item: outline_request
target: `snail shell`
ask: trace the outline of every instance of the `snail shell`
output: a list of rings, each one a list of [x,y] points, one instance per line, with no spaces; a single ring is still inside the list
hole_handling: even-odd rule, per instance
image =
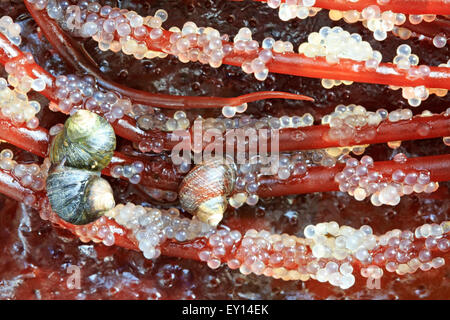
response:
[[[67,119],[64,125],[64,129],[55,137],[50,147],[50,160],[55,164],[59,164],[65,157],[65,165],[70,167],[97,171],[101,170],[107,166],[111,160],[116,146],[116,137],[112,126],[102,117],[96,114],[86,110],[80,110]]]
[[[97,219],[106,211],[113,208],[115,204],[112,188],[106,180],[100,177],[100,172],[93,172],[86,170],[71,168],[70,167],[58,166],[50,171],[47,181],[47,194],[53,211],[57,213],[59,217],[68,222],[73,224],[80,225],[87,224]]]
[[[222,219],[228,204],[227,197],[233,190],[236,177],[236,166],[232,160],[219,158],[221,159],[213,159],[206,161],[192,169],[185,177],[180,185],[179,196],[181,206],[188,212],[197,216],[200,220],[213,226],[217,226]]]

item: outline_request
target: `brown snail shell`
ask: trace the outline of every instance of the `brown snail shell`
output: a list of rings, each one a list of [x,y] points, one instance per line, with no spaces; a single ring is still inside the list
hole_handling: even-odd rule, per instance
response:
[[[236,167],[233,161],[229,159],[217,158],[213,158],[202,163],[194,167],[185,177],[180,185],[179,196],[181,206],[188,212],[198,217],[200,220],[213,226],[217,226],[222,219],[228,203],[227,198],[233,190],[236,177]]]

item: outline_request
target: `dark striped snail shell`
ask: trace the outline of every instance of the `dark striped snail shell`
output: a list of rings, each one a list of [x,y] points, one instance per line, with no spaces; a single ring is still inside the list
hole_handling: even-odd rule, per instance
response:
[[[64,129],[54,138],[50,147],[50,159],[53,165],[47,178],[47,194],[53,211],[61,218],[70,223],[78,225],[87,224],[94,221],[115,205],[112,189],[108,182],[100,176],[100,171],[108,165],[112,158],[116,143],[116,139],[114,131],[110,124],[103,118],[96,114],[86,110],[79,110],[67,119],[64,125]]]
[[[200,220],[213,226],[217,226],[222,219],[228,204],[227,197],[233,191],[236,178],[236,167],[233,161],[229,159],[218,158],[213,158],[202,163],[194,167],[185,177],[180,185],[179,196],[181,206],[188,212],[198,217]]]
[[[52,168],[47,178],[47,193],[52,209],[59,217],[68,222],[77,225],[87,224],[94,221],[98,218],[106,211],[113,208],[115,204],[113,193],[110,184],[104,179],[100,177],[100,172],[94,172],[86,170],[67,167],[63,165]]]
[[[50,147],[49,155],[50,159],[53,164],[59,164],[65,157],[65,166],[96,171],[101,170],[107,166],[111,160],[116,146],[116,137],[113,129],[109,122],[102,117],[92,112],[85,110],[78,110],[75,114],[68,118],[64,125],[64,129],[55,137]]]

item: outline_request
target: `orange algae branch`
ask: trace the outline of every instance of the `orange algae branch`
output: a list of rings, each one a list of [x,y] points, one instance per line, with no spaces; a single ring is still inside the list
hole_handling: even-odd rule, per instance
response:
[[[408,70],[398,70],[393,63],[380,63],[376,70],[370,70],[365,67],[365,62],[360,62],[347,59],[340,59],[340,63],[331,65],[327,63],[325,57],[308,58],[303,55],[294,53],[288,53],[282,54],[274,52],[273,59],[268,65],[270,71],[278,73],[317,78],[344,80],[369,83],[391,85],[403,87],[413,87],[422,85],[428,88],[435,88],[450,89],[450,68],[442,67],[430,67],[430,75],[414,79],[408,77],[409,70],[418,69],[418,67],[412,67]]]
[[[0,119],[0,138],[20,148],[28,151],[36,155],[44,158],[47,154],[49,140],[48,131],[44,128],[40,127],[36,129],[29,129],[26,127],[18,127],[14,125],[9,121],[5,119]]]

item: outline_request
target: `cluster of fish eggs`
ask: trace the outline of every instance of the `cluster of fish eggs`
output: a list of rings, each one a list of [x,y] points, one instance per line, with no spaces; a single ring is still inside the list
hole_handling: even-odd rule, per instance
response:
[[[256,118],[246,115],[240,117],[228,118],[206,118],[198,117],[193,123],[194,131],[196,128],[204,134],[208,132],[208,130],[214,130],[213,135],[217,133],[223,134],[234,130],[238,138],[244,135],[250,139],[251,139],[252,143],[260,143],[261,139],[268,140],[272,131],[279,129],[305,127],[313,125],[314,119],[312,115],[306,112],[303,116],[294,116],[270,117]],[[203,149],[203,141],[197,141],[194,134],[194,140],[191,146],[192,151],[199,152]],[[179,172],[188,172],[191,166],[189,161],[185,161],[178,165]],[[231,142],[236,143],[233,139]],[[265,131],[260,129],[268,129]]]
[[[45,180],[47,176],[48,169],[50,164],[47,158],[41,166],[34,163],[30,164],[26,164],[18,163],[13,159],[14,155],[11,149],[3,149],[0,153],[0,167],[2,170],[9,171],[18,179],[23,187],[29,188],[34,191],[38,192],[44,190],[45,186]],[[36,199],[34,195],[29,195],[25,197],[24,203],[28,205],[32,205]]]
[[[363,265],[360,272],[363,277],[374,279],[380,279],[384,273],[383,268],[389,272],[395,272],[400,275],[415,272],[419,269],[425,271],[443,266],[445,262],[442,257],[434,257],[434,251],[447,252],[450,248],[450,242],[445,236],[450,230],[450,222],[444,222],[440,224],[426,224],[417,228],[414,233],[410,231],[392,230],[380,236],[375,236],[371,228],[365,224],[358,229],[347,226],[340,226],[335,221],[313,225],[307,225],[304,230],[305,240],[294,236],[273,234],[264,230],[259,231],[252,229],[247,231],[243,238],[238,231],[221,230],[211,235],[208,240],[209,248],[200,252],[199,257],[202,261],[206,261],[211,268],[217,268],[225,261],[230,269],[238,269],[245,275],[253,273],[285,280],[300,280],[305,281],[312,278],[322,282],[326,282],[344,289],[351,287],[355,282],[354,270],[352,265],[356,259]]]
[[[33,129],[38,128],[39,121],[36,115],[40,110],[41,107],[38,101],[30,101],[27,96],[27,93],[32,90],[39,92],[43,91],[47,86],[46,81],[37,72],[35,78],[30,77],[27,73],[25,69],[27,65],[36,63],[31,53],[26,53],[21,56],[15,57],[15,59],[11,59],[5,63],[5,70],[8,74],[7,80],[0,78],[0,101],[2,115],[11,120],[17,124],[21,124],[25,123],[28,128]],[[6,36],[10,42],[16,45],[20,45],[21,41],[20,35],[21,29],[19,24],[13,22],[12,18],[8,16],[3,16],[0,20],[0,32]],[[13,89],[9,89],[8,85],[13,87]]]
[[[88,37],[92,36],[93,39],[98,42],[100,50],[105,51],[110,50],[113,52],[117,52],[121,51],[125,54],[132,55],[139,60],[145,58],[149,59],[166,57],[167,53],[150,50],[144,41],[148,37],[153,40],[158,40],[163,34],[162,23],[167,20],[168,16],[166,10],[157,10],[153,16],[143,17],[132,11],[113,9],[107,5],[99,9],[98,19],[92,14],[92,21],[88,21],[90,24],[89,29],[85,24],[85,30],[81,30],[83,36]],[[119,39],[115,40],[114,34],[117,34]],[[147,27],[153,28],[150,31]]]
[[[387,33],[393,30],[395,26],[402,25],[406,20],[406,16],[401,13],[394,13],[391,11],[387,11],[381,12],[379,7],[376,5],[372,5],[367,7],[360,12],[356,10],[342,11],[334,10],[330,10],[329,15],[332,20],[337,21],[343,18],[346,23],[355,23],[361,20],[367,28],[373,32],[374,39],[381,42],[387,38]]]
[[[189,21],[184,24],[182,30],[178,30],[174,27],[169,30],[173,32],[170,38],[170,53],[176,55],[182,62],[197,61],[203,64],[208,64],[214,68],[220,67],[225,56],[233,51],[237,53],[244,52],[257,52],[260,47],[259,43],[252,39],[252,33],[250,29],[246,28],[241,28],[231,43],[224,44],[223,41],[229,41],[229,36],[225,34],[221,35],[216,29],[208,27],[206,28],[198,28],[195,23]],[[252,60],[243,62],[242,68],[245,73],[253,73],[256,79],[262,81],[266,79],[268,74],[268,69],[266,65],[273,57],[272,49],[277,52],[284,52],[285,50],[292,51],[292,44],[289,43],[291,50],[283,41],[276,41],[271,38],[266,38],[263,42],[263,50],[258,52],[258,56]],[[244,111],[245,106],[235,106],[235,109],[229,107],[224,109],[224,116],[230,117],[233,111],[240,113]],[[279,51],[275,50],[279,47]]]
[[[80,77],[74,74],[58,76],[55,81],[56,90],[55,95],[59,101],[58,108],[63,112],[72,114],[82,107],[90,111],[99,112],[103,114],[104,118],[111,122],[121,118],[126,114],[130,112],[132,107],[132,102],[128,99],[122,99],[115,93],[111,91],[103,92],[97,89],[96,84],[96,80],[91,76]]]
[[[200,252],[199,257],[202,261],[206,261],[211,268],[218,268],[222,261],[226,262],[230,269],[239,269],[240,272],[245,275],[252,273],[259,275],[263,275],[285,280],[300,280],[305,281],[310,278],[304,267],[300,267],[297,271],[294,267],[301,266],[307,256],[307,249],[302,240],[296,237],[285,234],[281,235],[274,235],[265,230],[259,231],[250,228],[242,238],[241,232],[221,230],[210,237],[208,242],[209,248]],[[234,253],[230,252],[232,248],[236,248]]]
[[[29,129],[33,129],[37,128],[39,124],[39,120],[36,115],[42,107],[38,101],[29,100],[27,94],[21,90],[22,88],[21,84],[10,80],[19,87],[11,89],[8,86],[8,82],[4,78],[0,78],[0,109],[3,116],[9,119],[14,123],[18,125],[25,124]]]
[[[397,55],[394,57],[393,62],[396,66],[399,69],[403,69],[408,70],[411,66],[415,66],[418,65],[419,61],[419,57],[417,55],[413,54],[410,46],[406,44],[401,44],[403,45],[398,46],[396,51]],[[422,72],[424,76],[428,74],[429,72],[430,71],[423,70]]]
[[[275,41],[273,38],[269,37],[263,40],[262,45],[262,50],[258,51],[258,56],[252,60],[247,60],[242,63],[242,70],[248,74],[254,74],[255,78],[260,81],[263,81],[267,78],[269,70],[266,65],[268,63],[272,60],[273,56],[272,49],[276,52],[292,51],[293,47],[291,43],[285,43],[282,41]],[[258,42],[252,39],[252,32],[247,28],[241,28],[234,39],[234,47],[236,52],[245,51],[251,51],[258,50],[259,46]],[[249,45],[251,49],[248,49]]]
[[[406,44],[401,44],[397,49],[397,54],[394,58],[393,62],[398,69],[407,70],[411,77],[420,78],[428,76],[430,73],[430,69],[427,65],[422,65],[417,68],[410,68],[418,65],[419,61],[419,57],[416,55],[411,53],[411,47]],[[424,86],[419,86],[415,87],[401,87],[402,93],[403,98],[407,99],[410,106],[416,107],[420,105],[422,101],[426,100],[429,96],[430,92],[429,89]],[[391,89],[396,90],[400,88],[395,86],[390,86]]]
[[[7,16],[2,16],[0,19],[0,33],[1,33],[7,37],[9,41],[11,41],[14,45],[19,46],[21,43],[21,37],[20,35],[21,31],[21,27],[18,23],[14,23],[13,19],[11,17]]]
[[[443,257],[433,257],[431,250],[437,249],[442,252],[448,251],[450,242],[443,235],[448,232],[448,223],[421,226],[416,229],[416,239],[413,232],[396,229],[379,236],[372,235],[372,229],[368,226],[362,226],[359,230],[346,226],[340,226],[334,222],[328,223],[320,223],[315,226],[311,225],[306,227],[304,233],[306,238],[313,239],[314,243],[311,247],[313,255],[317,258],[334,258],[336,263],[351,257],[360,261],[364,267],[360,270],[362,277],[377,279],[381,278],[383,274],[382,266],[389,272],[395,272],[399,274],[412,273],[420,269],[425,271],[434,268],[440,268],[444,263]],[[420,247],[417,239],[430,237],[419,252],[416,248]],[[332,280],[318,273],[317,280]],[[420,236],[423,229],[426,236]],[[382,247],[384,250],[375,250]]]
[[[349,85],[353,84],[353,81],[344,80],[328,79],[322,79],[321,82],[322,86],[326,89],[330,89],[336,86],[339,86],[343,84],[345,85]]]
[[[380,7],[376,5],[370,5],[361,11],[353,10],[346,11],[332,10],[329,11],[330,20],[337,21],[343,18],[345,22],[350,23],[362,22],[364,26],[373,32],[374,39],[381,42],[387,38],[387,32],[392,31],[402,39],[406,40],[411,37],[412,33],[409,29],[401,27],[408,19],[411,24],[418,24],[423,21],[427,22],[431,22],[436,19],[436,15],[432,14],[416,15],[409,15],[408,18],[405,14],[388,11],[381,12]],[[445,46],[447,38],[444,33],[438,33],[433,39],[433,43],[437,48],[441,48]]]
[[[251,229],[246,232],[236,253],[232,268],[239,268],[240,272],[246,275],[252,273],[259,275],[263,274],[274,278],[286,280],[301,280],[305,281],[310,278],[306,273],[302,272],[302,268],[295,270],[295,266],[300,266],[307,256],[307,248],[302,241],[302,239],[285,234],[277,235],[264,230],[259,231]]]
[[[263,139],[267,141],[270,137],[271,131],[270,129],[299,128],[313,125],[314,119],[311,114],[307,113],[302,116],[298,116],[288,117],[290,116],[274,117],[254,118],[248,115],[242,115],[241,117],[227,118],[206,118],[198,117],[193,124],[194,131],[197,127],[202,130],[203,134],[209,130],[214,130],[214,133],[218,132],[222,134],[228,133],[232,130],[236,130],[235,132],[238,138],[242,135],[249,138],[254,143],[260,143]],[[191,167],[190,158],[177,166],[179,172],[185,173],[189,171]],[[195,136],[191,148],[193,152],[200,152],[203,150],[203,141],[196,141]],[[257,172],[256,167],[262,164],[261,158],[255,157],[250,167],[254,166],[252,172]],[[267,129],[266,132],[260,129]],[[238,199],[242,199],[240,194]],[[236,141],[232,140],[233,144]]]
[[[248,106],[247,103],[244,103],[244,104],[237,106],[226,106],[222,107],[222,115],[226,118],[233,118],[238,113],[244,113],[247,109]]]
[[[169,30],[173,32],[169,39],[170,43],[170,48],[168,48],[168,52],[178,57],[181,62],[186,63],[190,61],[195,62],[197,61],[203,64],[208,64],[215,69],[221,66],[224,56],[233,51],[232,45],[227,44],[223,45],[223,41],[229,40],[228,35],[221,35],[219,31],[213,28],[207,27],[198,27],[193,21],[188,21],[183,26],[181,30],[179,28],[173,27]]]
[[[406,172],[400,169],[394,171],[390,177],[385,177],[373,168],[373,159],[369,156],[363,156],[360,161],[354,158],[347,159],[345,168],[335,176],[334,180],[339,184],[339,190],[353,196],[356,200],[361,201],[370,196],[370,200],[373,205],[378,206],[385,204],[395,206],[400,202],[401,196],[415,192],[418,193],[424,192],[429,193],[436,191],[439,185],[435,182],[430,182],[430,173],[427,171],[414,171]]]
[[[414,233],[408,230],[404,231],[397,229],[392,230],[378,237],[379,244],[385,248],[384,252],[374,255],[373,262],[384,267],[389,272],[395,272],[400,275],[408,273],[413,273],[418,270],[427,271],[433,268],[437,268],[441,267],[445,264],[445,260],[441,257],[434,257],[433,251],[447,252],[450,247],[450,241],[444,236],[449,230],[449,225],[447,221],[440,224],[425,224],[416,228]],[[426,241],[419,242],[419,239]],[[364,270],[360,270],[363,275]]]
[[[357,61],[365,61],[365,64],[368,69],[376,69],[383,58],[381,54],[378,50],[373,50],[369,43],[362,40],[362,37],[356,33],[351,34],[340,27],[335,27],[331,28],[326,26],[320,29],[319,32],[313,32],[308,37],[308,41],[301,44],[298,49],[299,53],[311,58],[318,57],[324,57],[328,63],[334,64],[339,63],[340,59],[349,59]],[[353,83],[352,81],[343,80],[323,79],[321,83],[324,88],[328,89],[342,84],[349,85]]]
[[[162,113],[160,109],[143,105],[134,104],[132,110],[132,111],[129,115],[135,119],[138,127],[143,130],[158,130],[167,132],[171,132],[179,130],[187,130],[191,125],[190,121],[185,112],[180,110],[175,112],[172,117],[167,116],[166,114]],[[150,139],[143,139],[136,147],[142,152],[150,152],[161,153],[164,149],[164,139],[161,137],[153,137]]]
[[[207,129],[212,128],[218,128],[222,132],[228,129],[239,129],[254,128],[255,130],[264,129],[274,129],[297,128],[311,126],[314,124],[314,118],[309,112],[302,115],[274,117],[272,116],[260,118],[256,118],[246,115],[231,118],[224,115],[227,119],[217,119],[211,120],[212,118],[206,119],[207,123],[203,127]]]
[[[98,219],[94,222],[90,224],[83,226],[77,226],[74,231],[78,236],[82,242],[88,242],[92,240],[93,242],[100,243],[100,242],[107,246],[113,246],[115,242],[117,232],[118,234],[123,236],[122,232],[118,231],[115,227],[109,224],[107,218],[103,216]]]
[[[314,118],[310,113],[306,113],[301,116],[283,116],[278,118],[276,117],[269,117],[268,119],[268,123],[271,129],[297,128],[301,127],[305,127],[312,126],[314,122]]]
[[[267,2],[268,6],[274,9],[279,8],[278,15],[279,13],[279,18],[283,21],[288,21],[295,18],[304,19],[314,16],[322,9],[320,8],[314,8],[316,0],[290,0],[283,2],[283,4],[281,0],[268,0]]]
[[[345,226],[341,227],[335,222],[330,222],[326,223],[320,223],[315,226],[309,224],[304,230],[305,238],[314,240],[314,243],[311,245],[312,255],[317,258],[333,258],[341,261],[349,257],[353,257],[364,263],[371,263],[371,257],[369,252],[375,248],[377,244],[376,238],[373,234],[372,229],[368,226],[362,226],[359,230]]]
[[[362,37],[356,33],[351,34],[340,27],[335,27],[331,28],[327,26],[320,28],[319,32],[314,32],[308,35],[308,41],[301,44],[298,49],[299,53],[311,58],[318,57],[325,57],[328,63],[339,63],[339,59],[349,59],[357,61],[366,61],[370,59],[374,59],[377,61],[381,61],[381,53],[372,49],[371,45],[367,42],[362,40]]]
[[[413,114],[409,108],[399,109],[389,112],[385,109],[380,108],[374,112],[366,110],[363,106],[351,104],[347,106],[341,104],[335,107],[335,111],[323,117],[321,122],[325,125],[328,124],[330,127],[328,134],[329,139],[334,140],[338,139],[343,142],[353,138],[373,138],[376,134],[376,127],[382,122],[388,120],[391,122],[396,122],[404,120],[412,120]],[[343,148],[330,148],[326,149],[329,154],[333,155]],[[365,146],[358,146],[357,150],[353,150],[355,154],[361,154],[364,152]],[[388,145],[393,148],[399,147],[399,142],[389,142]],[[430,112],[424,112],[421,116],[429,116]],[[365,127],[364,132],[359,132],[359,129]]]
[[[154,41],[158,41],[163,35],[162,23],[167,20],[167,12],[159,9],[154,16],[142,17],[132,11],[114,9],[109,6],[102,6],[96,2],[81,1],[78,6],[55,2],[48,3],[44,0],[28,0],[39,9],[47,8],[49,15],[58,20],[63,20],[63,25],[67,27],[72,31],[83,37],[91,37],[99,43],[99,48],[104,51],[109,50],[116,52],[121,50],[126,54],[132,54],[138,59],[146,58],[165,57],[169,53],[177,56],[180,61],[186,63],[191,61],[209,65],[214,68],[220,67],[225,56],[232,52],[257,52],[259,48],[259,43],[251,38],[252,32],[247,28],[240,29],[232,44],[223,44],[223,41],[229,41],[229,35],[221,35],[218,30],[209,27],[205,28],[199,27],[192,21],[186,22],[181,29],[172,26],[169,30],[172,34],[169,39],[169,45],[163,49],[165,53],[160,53],[150,50],[146,44],[144,39],[149,38]],[[276,41],[272,38],[266,38],[263,42],[263,47],[254,60],[243,62],[242,69],[247,73],[254,73],[257,80],[264,81],[269,73],[266,64],[273,58],[272,49],[276,52],[293,52],[293,46],[291,42]],[[117,34],[120,40],[114,39]]]
[[[406,109],[399,109],[389,112],[388,116],[388,120],[391,122],[396,122],[404,120],[411,120],[413,116],[412,112],[410,109],[404,108]]]
[[[328,133],[328,137],[333,140],[345,141],[359,136],[358,129],[366,126],[373,127],[373,130],[365,130],[364,134],[364,138],[370,138],[376,135],[375,127],[377,126],[388,117],[388,111],[384,109],[379,109],[375,112],[367,111],[363,106],[351,104],[347,106],[341,104],[335,107],[335,111],[322,117],[321,123],[324,125],[328,124],[330,128]]]
[[[244,72],[248,74],[254,74],[255,78],[260,81],[263,81],[267,78],[269,70],[267,64],[273,59],[273,53],[282,53],[293,52],[294,50],[293,44],[289,41],[276,40],[271,37],[268,37],[263,40],[261,46],[261,50],[259,50],[260,45],[257,41],[252,39],[252,34],[251,30],[245,27],[240,29],[238,33],[233,40],[233,49],[235,53],[248,52],[254,52],[258,51],[258,56],[251,60],[246,60],[243,62],[241,67]]]
[[[140,104],[134,104],[132,108],[132,112],[130,114],[136,121],[137,126],[141,129],[146,131],[147,130],[152,130],[156,129],[164,131],[169,131],[167,128],[173,125],[171,124],[166,124],[169,118],[164,114],[163,114],[159,108],[155,108],[148,106]],[[180,127],[182,124],[180,121]]]
[[[172,118],[167,118],[163,130],[168,131],[183,130],[187,130],[190,126],[190,121],[187,117],[186,113],[183,111],[179,110],[174,113]]]
[[[387,36],[387,33],[393,30],[395,26],[402,25],[406,20],[406,16],[401,13],[393,13],[392,11],[388,11],[380,12],[380,8],[375,5],[366,7],[361,13],[361,16],[359,20],[365,21],[367,28],[373,32],[374,39],[378,41],[386,40]]]
[[[230,206],[234,208],[239,208],[245,203],[249,205],[253,206],[257,204],[259,200],[257,193],[259,186],[259,182],[257,181],[258,175],[262,165],[261,162],[259,164],[257,159],[253,159],[254,164],[250,163],[253,161],[239,165],[234,189],[235,193],[230,197],[229,202]]]
[[[216,269],[221,266],[222,262],[230,252],[233,247],[238,244],[242,237],[241,233],[235,230],[231,231],[225,229],[221,229],[216,231],[209,236],[208,240],[208,244],[209,248],[204,250],[200,251],[198,256],[200,260],[206,262],[209,267],[213,269]],[[231,269],[236,269],[235,265],[232,264],[236,261],[229,260],[228,265]]]
[[[140,141],[137,145],[137,147],[141,152],[146,153],[151,153],[149,152],[157,153],[161,153],[164,149],[164,139],[162,138],[153,138],[149,139],[144,139]]]
[[[339,263],[322,259],[315,258],[310,249],[311,241],[284,234],[280,235],[263,230],[259,231],[250,228],[239,243],[229,236],[229,243],[217,236],[211,236],[209,240],[209,249],[202,251],[199,256],[203,261],[207,261],[209,266],[213,268],[220,266],[221,259],[225,261],[230,269],[238,269],[244,276],[252,273],[284,280],[297,280],[306,281],[313,278],[323,282],[327,281],[346,290],[354,284],[356,278],[352,275],[353,267],[347,260],[343,260]],[[229,248],[237,246],[237,250],[230,256]],[[228,232],[231,236],[235,231]]]
[[[207,224],[202,222],[195,218],[190,219],[181,217],[177,208],[171,208],[167,210],[162,210],[154,208],[148,208],[128,202],[126,205],[120,204],[106,213],[106,216],[112,218],[119,224],[132,231],[132,232],[138,243],[139,248],[147,259],[157,258],[160,254],[159,245],[167,239],[174,239],[181,242],[207,236],[213,232],[213,228]]]
[[[111,176],[115,178],[119,178],[123,177],[128,179],[130,183],[134,184],[138,184],[141,180],[141,174],[144,170],[144,163],[141,161],[134,161],[133,163],[125,165],[116,165],[111,168]]]

